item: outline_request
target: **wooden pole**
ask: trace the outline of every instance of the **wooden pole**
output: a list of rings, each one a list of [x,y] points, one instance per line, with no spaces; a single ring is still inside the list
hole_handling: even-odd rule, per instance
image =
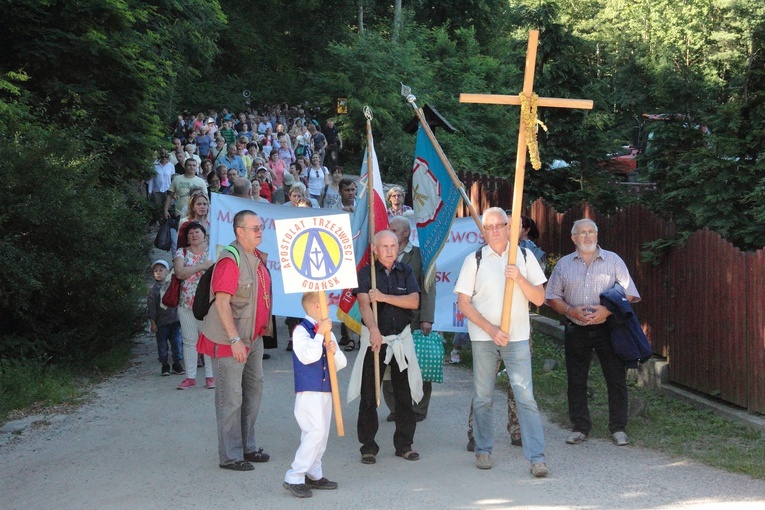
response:
[[[512,105],[519,106],[521,103],[519,96],[484,94],[476,94],[462,93],[460,96],[460,102],[480,104],[493,104]],[[577,99],[539,97],[537,104],[540,107],[576,108],[583,109],[592,109],[594,105],[592,100]]]
[[[422,126],[435,149],[442,163],[446,169],[452,181],[460,193],[462,198],[466,204],[471,215],[478,228],[479,232],[483,233],[483,225],[477,213],[465,191],[463,183],[458,178],[449,161],[446,157],[440,145],[436,139],[425,118],[422,109],[418,107],[415,103],[416,98],[411,94],[407,96],[407,101],[411,104]]]
[[[364,109],[367,120],[367,187],[369,229],[370,257],[371,289],[376,289],[376,280],[374,246],[375,225],[374,216],[374,185],[372,157],[372,148],[371,111],[368,107]],[[377,408],[380,406],[380,391],[381,383],[379,357],[379,353],[371,352],[374,356],[375,396]],[[377,302],[371,302],[375,323],[378,319],[378,313]]]
[[[344,428],[338,383],[337,378],[337,372],[334,354],[327,349],[327,356],[329,371],[333,406],[338,437],[344,437]],[[320,291],[319,295],[320,311],[322,319],[329,317],[327,300],[325,292]],[[325,347],[328,347],[331,341],[331,336],[325,339]]]
[[[521,114],[519,124],[519,134],[516,155],[516,164],[511,217],[508,259],[508,263],[513,265],[516,263],[520,229],[527,146],[524,121]],[[539,31],[535,30],[530,30],[526,57],[523,92],[530,99],[533,92],[534,75]],[[509,334],[510,320],[515,282],[507,277],[505,284],[503,306],[500,329]]]

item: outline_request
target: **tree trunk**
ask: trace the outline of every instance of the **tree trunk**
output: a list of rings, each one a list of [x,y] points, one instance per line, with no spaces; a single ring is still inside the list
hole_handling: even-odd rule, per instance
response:
[[[362,35],[364,32],[364,11],[363,0],[359,0],[358,4],[358,8],[357,25],[359,34]]]
[[[398,40],[402,24],[402,0],[395,0],[394,5],[394,11],[393,26],[392,39],[394,43]]]

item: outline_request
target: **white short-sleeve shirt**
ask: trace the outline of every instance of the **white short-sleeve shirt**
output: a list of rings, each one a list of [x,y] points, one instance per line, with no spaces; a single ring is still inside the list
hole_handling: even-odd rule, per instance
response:
[[[459,276],[454,288],[454,293],[472,296],[471,303],[485,319],[495,325],[500,326],[504,297],[505,278],[504,273],[507,262],[508,248],[500,256],[487,245],[482,250],[482,259],[477,271],[475,252],[468,255],[463,263]],[[530,327],[528,301],[519,286],[514,285],[509,336],[510,341],[519,341],[528,340],[530,336]],[[527,253],[525,260],[519,246],[516,260],[516,264],[525,278],[534,286],[542,284],[547,280],[538,262],[532,253]],[[492,341],[491,335],[468,320],[468,330],[472,341]]]

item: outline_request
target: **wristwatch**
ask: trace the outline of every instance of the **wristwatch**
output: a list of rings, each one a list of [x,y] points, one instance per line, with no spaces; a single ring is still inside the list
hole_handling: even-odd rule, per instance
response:
[[[232,337],[234,338],[230,338],[230,343],[232,346],[242,340],[241,339],[240,337]]]

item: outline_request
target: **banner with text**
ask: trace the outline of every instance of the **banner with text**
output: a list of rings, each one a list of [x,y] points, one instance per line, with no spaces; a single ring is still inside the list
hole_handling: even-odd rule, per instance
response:
[[[274,221],[284,292],[288,294],[315,291],[325,292],[335,290],[353,288],[358,286],[350,219],[347,214],[339,215],[335,214],[330,216],[317,216],[308,218],[283,219]]]
[[[271,274],[273,294],[273,313],[277,315],[302,318],[305,314],[300,302],[301,296],[297,294],[285,294],[275,227],[275,221],[283,219],[298,220],[314,218],[319,213],[323,217],[346,217],[347,222],[349,214],[341,211],[335,212],[328,209],[321,209],[294,207],[258,202],[248,199],[213,193],[210,206],[210,256],[215,261],[221,249],[235,240],[232,222],[236,213],[242,210],[249,209],[258,214],[264,227],[262,242],[259,249],[269,255],[267,266]],[[342,289],[334,289],[327,292],[327,298],[331,317],[335,316]]]
[[[236,213],[245,209],[254,210],[260,217],[265,228],[260,250],[269,254],[268,267],[271,273],[273,284],[273,313],[279,316],[303,317],[304,313],[300,303],[300,294],[285,294],[275,224],[275,220],[307,220],[304,225],[312,225],[315,218],[332,216],[328,219],[343,216],[350,222],[348,213],[322,209],[293,207],[255,202],[251,200],[214,193],[211,202],[210,254],[214,261],[221,249],[234,240],[232,221]],[[446,245],[437,258],[435,323],[432,328],[437,331],[466,331],[466,322],[456,308],[456,296],[453,289],[464,259],[484,243],[473,220],[469,218],[454,219],[451,230],[447,234]],[[342,289],[328,289],[327,295],[331,318],[335,316]],[[412,243],[418,246],[417,229],[411,220]]]

